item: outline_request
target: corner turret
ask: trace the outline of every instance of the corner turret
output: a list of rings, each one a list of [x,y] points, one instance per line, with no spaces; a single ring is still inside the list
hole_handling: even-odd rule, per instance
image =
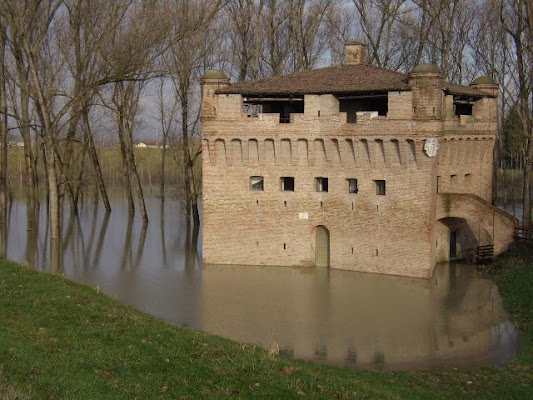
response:
[[[442,73],[436,64],[429,63],[427,64],[421,64],[414,68],[409,77],[409,85],[411,86],[413,94],[413,118],[416,120],[442,120],[443,96],[443,86]]]
[[[211,118],[215,117],[217,112],[216,91],[219,89],[225,88],[229,86],[229,79],[222,70],[208,70],[202,77],[200,82],[201,86],[202,101],[201,102],[201,118]]]
[[[499,85],[495,80],[488,76],[480,76],[472,81],[470,85],[474,89],[488,93],[494,97],[498,97],[499,89]]]

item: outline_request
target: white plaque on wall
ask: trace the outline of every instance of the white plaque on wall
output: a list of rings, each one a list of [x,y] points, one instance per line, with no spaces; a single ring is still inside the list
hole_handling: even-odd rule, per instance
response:
[[[299,212],[299,219],[308,219],[309,217],[309,213],[305,212],[301,212],[300,214]]]
[[[426,152],[427,156],[431,158],[435,157],[440,147],[438,138],[430,138],[425,141],[424,148],[425,153]]]

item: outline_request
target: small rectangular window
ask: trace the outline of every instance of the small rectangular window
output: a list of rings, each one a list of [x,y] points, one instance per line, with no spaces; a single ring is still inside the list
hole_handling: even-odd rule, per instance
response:
[[[294,177],[281,177],[280,182],[281,180],[281,190],[284,191],[294,191],[295,186],[295,182]]]
[[[386,181],[384,180],[375,180],[376,186],[376,194],[379,195],[385,195],[386,193]]]
[[[358,184],[357,179],[353,178],[349,178],[347,179],[348,183],[349,187],[348,186],[349,192],[350,193],[354,193],[354,194],[358,193]]]
[[[457,183],[457,175],[451,175],[450,178],[450,184],[453,188]]]
[[[321,192],[328,192],[328,178],[322,177],[317,177],[316,180],[316,191]]]
[[[264,189],[264,178],[261,176],[254,176],[250,177],[250,190],[257,191],[263,191]]]

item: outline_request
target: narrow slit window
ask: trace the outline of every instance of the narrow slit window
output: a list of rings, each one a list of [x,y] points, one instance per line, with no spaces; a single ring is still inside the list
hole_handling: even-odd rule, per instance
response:
[[[358,184],[357,179],[353,178],[349,178],[348,180],[347,178],[348,184],[349,193],[354,193],[354,194],[358,193]]]
[[[250,177],[250,190],[257,191],[263,191],[264,189],[264,177],[260,176],[254,176]]]
[[[315,179],[316,185],[316,191],[321,192],[327,192],[329,191],[328,182],[328,178],[324,177],[318,177]]]
[[[295,185],[295,181],[294,177],[281,177],[280,181],[281,183],[281,190],[284,191],[294,191]]]
[[[472,175],[470,174],[465,174],[464,178],[465,180],[465,185],[466,187],[470,187],[471,185],[471,179]]]
[[[385,195],[386,193],[386,181],[384,180],[375,180],[376,188],[376,194],[379,195]]]

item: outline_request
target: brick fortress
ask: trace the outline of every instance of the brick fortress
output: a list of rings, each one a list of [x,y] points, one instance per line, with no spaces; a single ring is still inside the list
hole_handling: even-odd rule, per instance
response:
[[[366,47],[357,41],[346,45],[346,63],[342,65],[231,85],[221,71],[208,71],[202,80],[203,212],[203,263],[287,266],[317,266],[425,278],[430,278],[435,263],[465,256],[478,245],[494,244],[495,255],[505,251],[511,242],[517,221],[491,204],[492,190],[493,149],[497,130],[498,84],[488,77],[476,78],[469,87],[446,82],[437,66],[430,64],[419,65],[408,75],[364,64]]]

